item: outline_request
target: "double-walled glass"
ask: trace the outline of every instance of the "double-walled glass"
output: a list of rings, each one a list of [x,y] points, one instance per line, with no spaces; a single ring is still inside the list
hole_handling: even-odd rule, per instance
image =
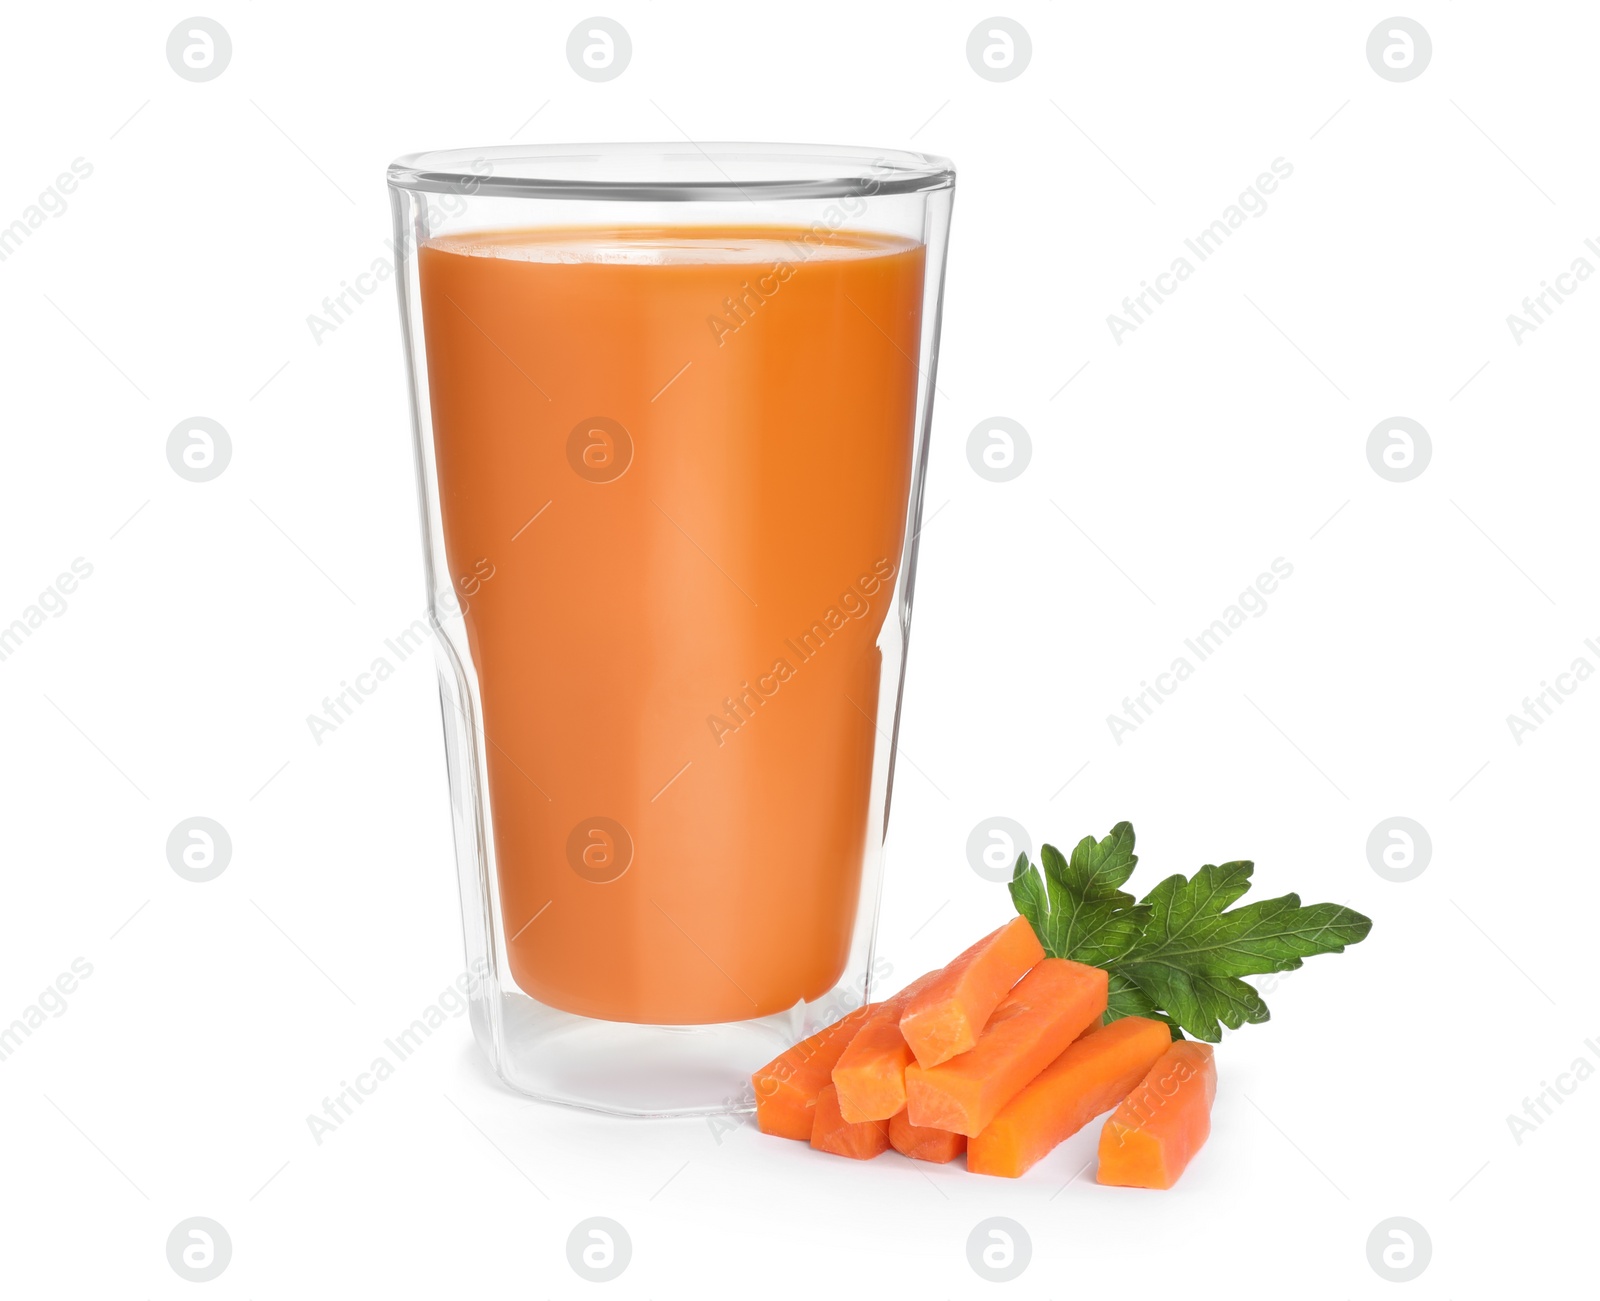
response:
[[[435,631],[474,1032],[505,1082],[538,1097],[628,1115],[704,1115],[750,1107],[749,1072],[804,1035],[868,998],[928,441],[953,173],[946,159],[868,149],[683,143],[462,150],[411,156],[391,165],[396,261],[412,395],[430,609]]]

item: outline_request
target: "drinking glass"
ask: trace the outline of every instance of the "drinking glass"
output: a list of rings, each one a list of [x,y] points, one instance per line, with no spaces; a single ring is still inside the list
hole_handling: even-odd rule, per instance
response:
[[[706,1115],[751,1107],[750,1072],[802,1037],[873,996],[874,941],[916,561],[954,173],[947,160],[908,152],[820,146],[685,143],[485,148],[410,155],[390,166],[396,272],[411,393],[429,610],[436,645],[473,1033],[509,1086],[545,1100],[629,1115]]]

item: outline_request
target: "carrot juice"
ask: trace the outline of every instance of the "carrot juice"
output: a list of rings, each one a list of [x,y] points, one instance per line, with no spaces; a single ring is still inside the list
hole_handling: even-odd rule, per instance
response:
[[[614,1021],[677,1025],[733,1021],[775,1013],[827,993],[843,973],[859,907],[874,759],[891,742],[878,732],[881,633],[898,591],[912,470],[925,260],[923,245],[894,236],[780,227],[518,229],[434,238],[419,249],[418,271],[445,558],[458,592],[483,720],[489,826],[499,881],[500,924],[511,975],[523,992],[553,1008]]]

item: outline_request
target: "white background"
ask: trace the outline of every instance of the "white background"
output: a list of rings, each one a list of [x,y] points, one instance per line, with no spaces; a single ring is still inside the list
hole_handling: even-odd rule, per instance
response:
[[[1580,1056],[1600,1065],[1591,815],[1598,681],[1517,745],[1504,720],[1596,638],[1594,361],[1600,285],[1585,284],[1518,345],[1505,318],[1600,236],[1593,140],[1597,16],[1589,7],[1419,3],[1433,62],[1410,83],[1381,80],[1364,54],[1382,5],[1015,5],[1033,62],[1008,84],[978,78],[964,54],[977,5],[610,4],[633,38],[632,65],[606,85],[581,81],[564,56],[582,7],[238,4],[207,9],[232,35],[232,64],[211,83],[180,80],[164,57],[180,9],[139,4],[8,9],[0,66],[7,143],[0,226],[18,217],[80,156],[94,172],[0,267],[7,440],[0,489],[0,626],[21,615],[77,556],[94,572],[0,667],[6,855],[0,918],[0,1023],[9,1023],[80,956],[94,972],[1,1066],[0,1288],[7,1296],[192,1296],[164,1257],[171,1227],[199,1214],[225,1225],[234,1253],[212,1296],[587,1296],[564,1251],[571,1227],[594,1214],[625,1225],[634,1258],[606,1295],[988,1294],[965,1255],[972,1226],[998,1214],[1025,1226],[1034,1256],[1006,1294],[1389,1295],[1365,1250],[1370,1230],[1391,1215],[1423,1224],[1434,1256],[1405,1296],[1503,1296],[1587,1272],[1600,1083],[1588,1079],[1519,1144],[1506,1118]],[[933,450],[879,948],[901,981],[951,956],[1010,907],[965,861],[970,829],[1001,814],[1062,845],[1131,818],[1143,860],[1135,884],[1233,857],[1257,861],[1257,892],[1346,902],[1376,919],[1368,942],[1275,982],[1272,1021],[1226,1037],[1212,1142],[1170,1194],[1097,1187],[1091,1126],[1014,1184],[887,1157],[858,1166],[739,1128],[613,1121],[519,1099],[488,1078],[464,1020],[453,1021],[319,1147],[305,1121],[453,980],[462,965],[434,672],[418,655],[319,747],[304,719],[419,615],[425,598],[396,306],[387,288],[316,344],[305,318],[385,250],[387,161],[415,149],[515,142],[679,138],[683,135],[925,148],[959,167]],[[1117,745],[1105,720],[1280,555],[1294,577],[1145,724]],[[1116,344],[1105,319],[1280,156],[1294,175],[1145,325]],[[198,886],[168,868],[165,837],[192,814],[220,820],[234,841],[227,872]],[[994,414],[1022,421],[1035,451],[1021,478],[993,485],[968,467],[966,434]],[[167,433],[193,414],[221,421],[235,450],[221,478],[193,485],[167,466]],[[1368,832],[1394,814],[1420,820],[1434,841],[1427,871],[1396,885],[1368,866]],[[1391,484],[1367,464],[1368,431],[1396,414],[1426,426],[1434,455],[1420,478]]]

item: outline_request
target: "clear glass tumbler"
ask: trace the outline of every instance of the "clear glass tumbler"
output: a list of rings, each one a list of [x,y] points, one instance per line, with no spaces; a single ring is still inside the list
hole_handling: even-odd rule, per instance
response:
[[[538,1098],[631,1115],[707,1115],[750,1107],[749,1073],[799,1038],[871,997],[874,932],[911,606],[954,174],[947,160],[903,152],[829,147],[689,143],[491,148],[409,155],[390,166],[396,263],[413,407],[431,621],[436,639],[474,1033],[502,1079]]]

